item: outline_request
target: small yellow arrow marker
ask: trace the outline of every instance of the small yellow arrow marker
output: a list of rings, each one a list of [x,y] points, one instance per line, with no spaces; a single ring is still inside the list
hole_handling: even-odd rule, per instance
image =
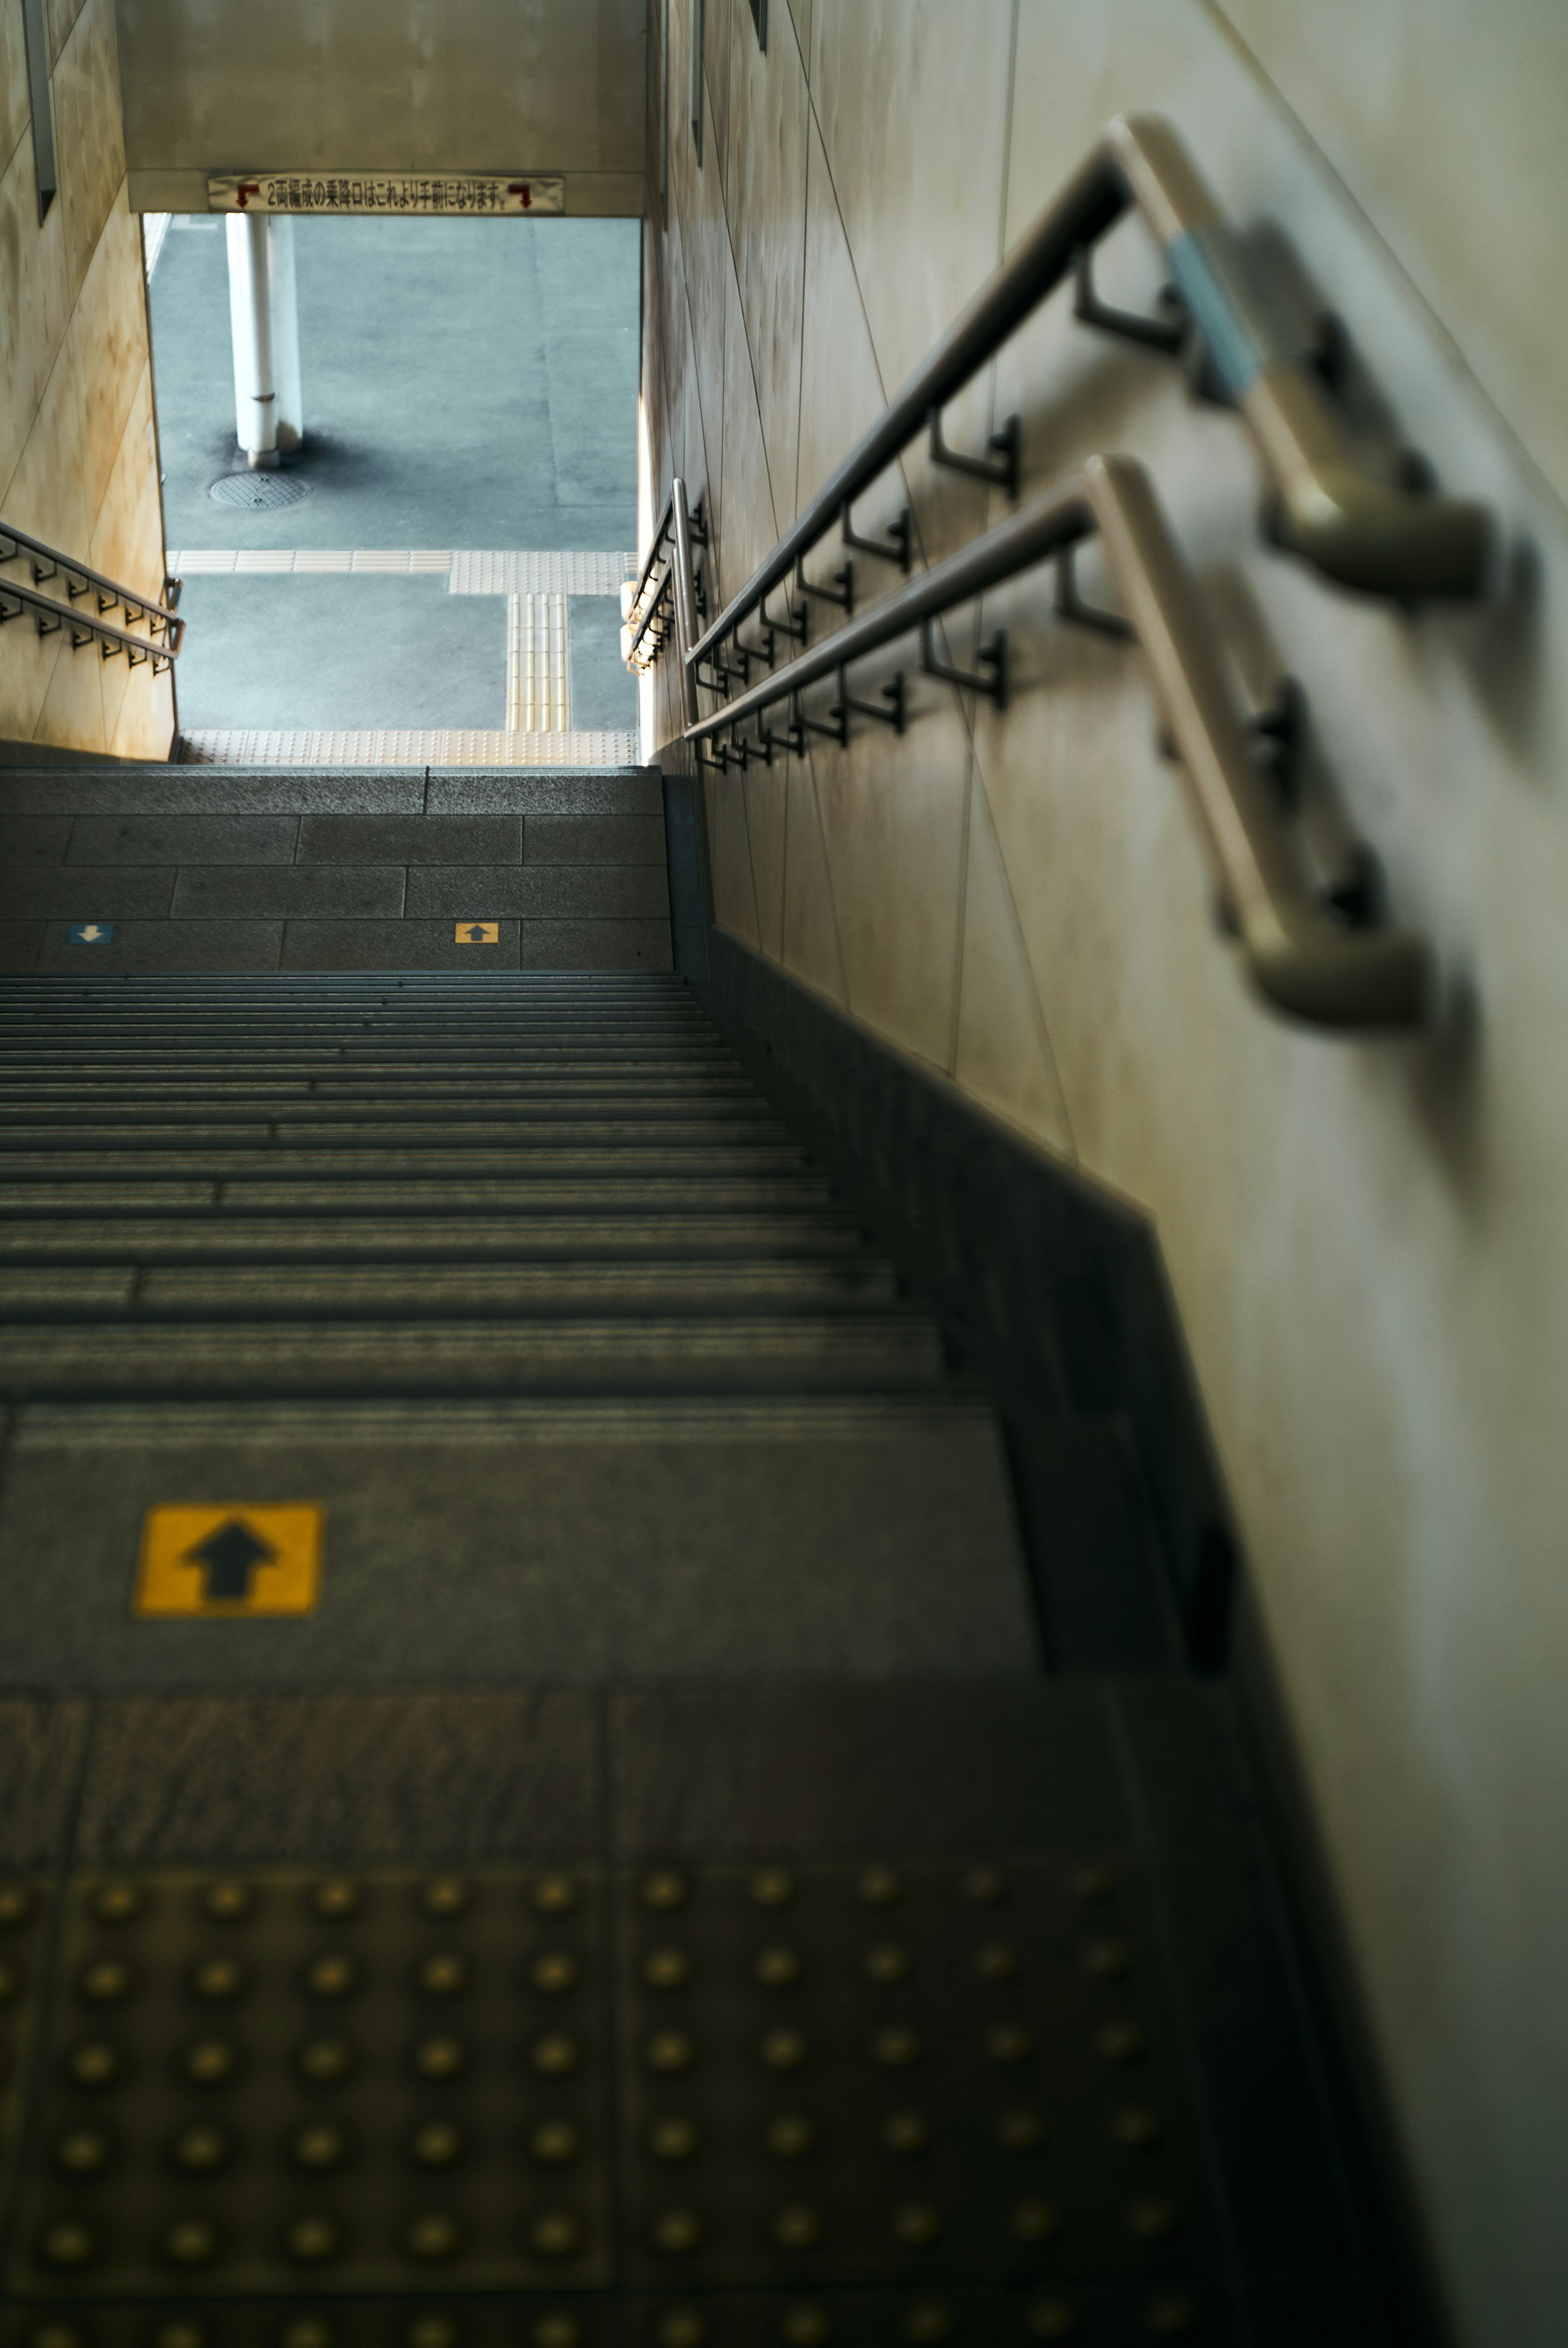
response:
[[[321,1581],[323,1511],[318,1505],[168,1505],[152,1508],[145,1518],[133,1607],[136,1615],[152,1617],[309,1615],[316,1606]]]

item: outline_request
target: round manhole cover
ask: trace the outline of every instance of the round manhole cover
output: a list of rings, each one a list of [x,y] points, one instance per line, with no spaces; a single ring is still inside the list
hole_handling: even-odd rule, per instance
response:
[[[276,510],[301,502],[310,496],[309,485],[295,477],[277,471],[246,471],[223,476],[210,485],[209,496],[222,506],[254,511]]]

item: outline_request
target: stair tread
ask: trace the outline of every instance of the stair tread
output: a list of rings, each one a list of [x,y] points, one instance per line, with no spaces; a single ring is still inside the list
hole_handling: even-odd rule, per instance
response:
[[[0,1269],[0,1315],[35,1318],[118,1310],[143,1316],[204,1313],[286,1317],[292,1311],[405,1310],[496,1313],[505,1311],[579,1312],[596,1307],[630,1314],[661,1307],[682,1310],[774,1312],[795,1308],[858,1310],[896,1301],[892,1270],[872,1256],[819,1262],[756,1260],[689,1263],[414,1264],[399,1262],[373,1265],[319,1264],[305,1268],[231,1266],[220,1270],[114,1265]]]
[[[10,1188],[50,1177],[93,1179],[123,1169],[135,1179],[190,1179],[204,1173],[219,1180],[261,1173],[297,1176],[362,1173],[368,1160],[387,1175],[425,1171],[444,1158],[446,1177],[510,1171],[518,1179],[548,1179],[570,1170],[616,1179],[641,1169],[699,1176],[748,1174],[786,1176],[809,1163],[800,1146],[740,1141],[708,1147],[668,1141],[600,1142],[579,1147],[535,1138],[492,1147],[457,1146],[433,1139],[423,1148],[390,1147],[370,1135],[361,1148],[320,1148],[277,1140],[260,1148],[231,1148],[195,1146],[166,1152],[158,1148],[0,1150],[0,1212]]]
[[[327,1206],[368,1208],[401,1200],[434,1209],[445,1200],[453,1212],[487,1202],[527,1208],[651,1205],[698,1213],[721,1204],[762,1207],[826,1203],[832,1195],[825,1181],[804,1174],[707,1176],[697,1191],[691,1180],[667,1181],[647,1176],[563,1182],[548,1178],[411,1174],[396,1179],[347,1170],[331,1186],[302,1173],[292,1183],[280,1167],[272,1179],[151,1178],[108,1182],[99,1178],[18,1180],[0,1187],[0,1206],[9,1211],[115,1209],[118,1204],[179,1209],[205,1205],[241,1210],[276,1207],[297,1211],[316,1196]]]
[[[196,1225],[124,1215],[108,1224],[96,1220],[0,1221],[0,1263],[26,1259],[142,1261],[260,1259],[297,1262],[305,1259],[436,1257],[447,1262],[674,1255],[682,1260],[773,1252],[792,1260],[826,1251],[856,1254],[863,1244],[852,1222],[833,1213],[774,1215],[708,1210],[702,1216],[620,1213],[444,1217],[436,1213],[404,1220],[367,1211],[359,1216],[213,1216]]]
[[[584,1385],[595,1390],[667,1389],[695,1382],[753,1386],[932,1385],[943,1374],[939,1342],[927,1325],[858,1318],[749,1320],[738,1317],[682,1320],[427,1322],[113,1323],[44,1328],[12,1326],[0,1351],[0,1383],[14,1394],[176,1389],[209,1393],[268,1389],[298,1394],[345,1386],[355,1392],[490,1386],[559,1394]]]

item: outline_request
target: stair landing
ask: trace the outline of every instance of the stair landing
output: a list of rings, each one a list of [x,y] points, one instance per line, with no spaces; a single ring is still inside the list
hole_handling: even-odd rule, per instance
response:
[[[637,768],[554,773],[516,769],[202,769],[150,767],[0,769],[0,972],[349,971],[554,969],[662,972],[671,967],[661,792],[657,772]]]

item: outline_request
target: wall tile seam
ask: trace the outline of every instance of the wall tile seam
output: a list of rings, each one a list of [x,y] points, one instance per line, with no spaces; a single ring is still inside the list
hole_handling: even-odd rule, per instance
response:
[[[1378,260],[1419,318],[1450,376],[1455,395],[1474,410],[1478,426],[1501,442],[1506,455],[1518,467],[1536,497],[1549,501],[1563,528],[1568,530],[1568,492],[1553,479],[1488,386],[1481,374],[1366,206],[1350,187],[1328,154],[1292,107],[1216,0],[1196,0],[1223,39],[1230,46],[1350,220],[1358,235],[1374,248]]]
[[[780,534],[778,520],[779,500],[769,461],[765,431],[763,427],[761,399],[757,378],[757,362],[741,286],[738,262],[734,249],[734,232],[726,206],[725,221],[732,274],[746,350],[764,474],[766,478],[774,533],[775,541]]]
[[[961,692],[956,687],[949,687],[946,695],[954,705],[964,733],[966,744],[965,812],[958,876],[958,903],[956,937],[954,977],[950,988],[949,1038],[949,1058],[947,1072],[950,1076],[956,1066],[957,1040],[959,1027],[963,938],[968,862],[968,839],[969,815],[969,795],[972,778],[976,769],[978,756],[971,715]],[[882,368],[871,335],[858,269],[856,264],[835,185],[833,179],[831,164],[827,158],[825,141],[822,139],[820,122],[816,120],[815,101],[807,81],[808,102],[823,149],[824,160],[828,180],[856,285],[856,297],[860,304],[879,389],[886,405],[887,396]],[[1072,1159],[1077,1162],[1078,1152],[1072,1124],[1061,1087],[1054,1052],[1050,1045],[1040,1004],[1032,964],[1026,956],[1023,964],[1030,976],[1031,1004],[1035,1019],[1038,1037],[1041,1045],[1051,1080],[1051,1086],[1061,1113],[1064,1128],[1072,1138]],[[854,1012],[847,979],[847,968],[844,958],[835,892],[833,887],[832,859],[827,847],[825,829],[822,824],[819,788],[813,760],[812,765],[813,789],[821,837],[825,872],[827,878],[835,926],[835,944],[844,987],[844,1005],[857,1018],[860,1014]],[[767,468],[766,440],[761,430],[761,405],[755,379],[755,360],[746,320],[744,302],[740,294],[739,273],[733,249],[733,232],[727,196],[722,207],[726,229],[726,240],[743,326],[746,339],[748,360],[752,374],[752,386],[765,471]],[[749,815],[749,806],[743,785],[741,795],[748,854],[748,866],[751,877],[753,915],[757,922],[756,933],[760,943],[762,933],[760,916],[760,899]],[[804,406],[804,290],[803,271],[802,330],[797,345],[801,356],[801,405]],[[897,461],[906,499],[914,511],[908,479],[905,470],[904,460],[901,456]],[[774,493],[770,470],[769,475],[770,496],[774,506],[774,521],[775,540],[778,534],[776,497]],[[1006,186],[1004,180],[1001,220],[999,225],[999,241],[1005,229]],[[723,364],[722,380],[727,394],[727,336]],[[1017,917],[1009,880],[1007,886],[1009,911],[1016,928]],[[809,204],[803,217],[803,242],[808,232]],[[783,942],[785,932],[781,921],[781,966],[787,969],[791,966],[783,960]],[[994,363],[990,370],[992,389],[991,396],[994,409],[996,371]],[[693,380],[700,411],[702,407],[700,380]],[[787,914],[787,860],[783,911]],[[1013,23],[1015,42],[1016,36],[1018,0],[1015,0]],[[690,273],[684,266],[684,246],[682,269],[683,289]],[[801,427],[797,412],[797,481],[798,478],[798,435]],[[945,647],[948,659],[953,658],[950,643]],[[944,636],[948,633],[945,617],[940,623]],[[913,526],[918,538],[918,521]],[[938,1063],[932,1061],[929,1065],[936,1066]],[[926,560],[922,550],[921,561]],[[999,841],[999,865],[1000,860]]]
[[[840,991],[839,1009],[846,1015],[856,1016],[852,1008],[847,961],[843,947],[841,925],[825,828],[821,809],[820,785],[815,765],[815,755],[808,747],[806,763],[810,785],[812,810],[816,828],[817,842],[827,894]],[[786,920],[788,908],[788,866],[786,862],[784,910]],[[788,963],[780,963],[797,980],[798,974]],[[781,929],[781,947],[784,932]]]
[[[802,129],[805,149],[802,170],[801,257],[802,261],[800,314],[796,322],[795,343],[797,368],[795,390],[796,403],[796,433],[794,457],[795,499],[794,511],[798,512],[799,457],[804,385],[805,251],[807,243],[808,209],[804,196],[808,184],[811,122],[811,101],[808,66],[801,48],[792,9],[786,5],[781,13],[788,26],[794,55],[807,101],[807,118]],[[779,492],[773,479],[765,431],[761,437],[764,467],[768,473],[776,538],[778,534]],[[743,294],[741,308],[755,386],[757,361]],[[730,127],[733,139],[736,115],[732,102]],[[758,394],[758,414],[761,426],[761,401]]]
[[[753,399],[773,516],[775,542],[779,534],[777,519],[778,504],[768,463],[765,435],[762,431],[760,394],[757,389],[755,356],[752,349],[743,298],[741,294],[739,267],[734,247],[734,231],[731,214],[730,193],[726,184],[727,171],[720,171],[720,211],[725,229],[725,246],[746,348]],[[720,378],[721,435],[719,525],[714,533],[715,571],[722,552],[723,521],[725,506],[723,491],[723,471],[724,443],[722,415],[729,395],[728,363],[728,335],[726,330],[723,339]],[[733,127],[733,103],[726,109],[726,151]],[[704,89],[706,98],[706,68],[704,64]],[[683,247],[683,276],[690,273],[685,270]],[[733,95],[732,74],[731,100]]]
[[[141,366],[116,449],[105,490],[88,531],[87,559],[91,561],[94,543],[114,496],[116,481],[119,479],[122,460],[134,433],[142,384],[147,383],[151,404],[151,365],[150,355]],[[163,535],[161,496],[159,500],[159,576],[153,587],[140,591],[161,596],[167,551]],[[133,579],[124,582],[135,588],[138,582]]]
[[[741,290],[739,272],[728,215],[726,211],[727,243],[729,247],[732,279],[746,350],[751,387],[764,472],[766,476],[772,524],[775,543],[780,534],[778,520],[778,501],[768,462],[765,433],[763,426],[761,398],[757,382],[756,362],[746,321],[744,300]],[[726,332],[725,375],[725,395],[727,399],[729,386],[727,372],[728,336]]]
[[[66,61],[67,52],[80,40],[85,42],[88,36],[83,29],[89,18],[91,0],[82,1],[50,69],[50,80]],[[118,44],[118,15],[115,7],[111,5],[107,11],[109,43],[113,52],[114,93],[118,107],[120,96]],[[123,146],[123,113],[121,122]]]
[[[847,974],[847,967],[844,953],[836,895],[833,883],[832,860],[828,851],[825,829],[822,819],[818,785],[815,765],[808,753],[808,765],[811,770],[814,808],[816,816],[824,871],[827,882],[834,929],[835,947],[842,988],[842,1009],[854,1014]],[[741,794],[745,829],[748,870],[751,878],[753,916],[758,942],[758,950],[767,961],[772,959],[761,946],[760,901],[756,877],[754,853],[753,849],[749,816],[743,788]],[[690,281],[692,273],[685,261],[686,244],[683,237],[682,257],[682,289],[685,303],[694,363],[696,337],[694,324],[692,319]],[[784,870],[784,880],[781,903],[780,959],[778,966],[789,972],[793,978],[795,974],[788,962],[784,959],[784,944],[788,902],[788,867],[786,860]],[[738,273],[735,265],[732,231],[727,201],[722,207],[725,224],[726,241],[738,304],[740,302]],[[700,418],[702,422],[705,461],[712,465],[708,457],[706,424],[703,420],[700,374],[693,364],[692,382]],[[722,354],[721,384],[724,385],[727,375],[727,335]],[[747,335],[748,361],[753,370],[753,394],[756,399],[754,361],[752,357],[749,335]],[[885,387],[882,384],[880,368],[877,365],[878,386],[886,398]],[[740,310],[743,330],[745,324],[744,304],[741,302]],[[715,530],[715,554],[719,551],[717,542],[722,537],[722,530]],[[804,332],[800,343],[804,380]],[[857,299],[861,299],[864,315],[864,305],[857,277],[856,282]],[[757,405],[759,436],[761,431],[760,400]],[[777,534],[777,507],[774,499],[774,528]],[[764,444],[764,469],[766,466],[765,438]],[[774,493],[769,475],[770,499]],[[803,272],[803,321],[804,317],[804,275]],[[836,190],[833,199],[837,208]],[[840,223],[842,228],[842,214],[840,211]],[[805,232],[803,222],[803,238]]]
[[[24,144],[31,144],[32,129],[31,108],[22,118],[13,147],[0,161],[0,182],[10,172]]]
[[[836,187],[827,144],[816,108],[815,95],[808,77],[806,88],[812,123],[821,147],[828,186],[831,191],[866,329],[867,343],[884,407],[889,404],[890,397],[866,308],[860,269],[856,258]]]
[[[708,430],[702,404],[700,371],[696,364],[697,335],[692,306],[691,273],[684,263],[682,255],[680,292],[682,312],[686,321],[688,344],[691,359],[690,384],[702,440],[704,469],[704,493],[711,484],[712,468],[708,447]],[[673,479],[674,455],[671,451],[671,463]]]
[[[967,746],[956,881],[957,896],[947,1070],[949,1077],[956,1081],[960,1028],[965,943],[967,932],[967,902],[970,835],[974,808],[975,747],[971,737]]]
[[[128,171],[124,156],[122,126],[120,170],[102,215],[87,240],[87,255],[77,284],[67,291],[73,305],[78,298],[102,239],[118,207],[122,191],[126,196],[128,213]],[[59,138],[59,127],[56,121],[57,166],[62,179],[58,201],[67,208],[78,199],[67,191],[67,174],[72,166],[69,149]],[[113,46],[114,97],[118,101],[118,36]],[[66,53],[77,37],[75,26],[62,52],[60,62],[64,64]],[[77,21],[77,28],[87,21],[87,9],[85,5]],[[109,22],[113,29],[115,21],[111,12]],[[90,77],[84,73],[84,84]]]
[[[810,129],[815,127],[823,150],[824,161],[854,280],[876,378],[878,390],[886,407],[888,399],[885,377],[871,332],[858,269],[856,263],[842,210],[815,108],[815,98],[807,77],[806,88],[809,114],[806,133],[809,152]],[[801,510],[798,492],[800,437],[804,427],[804,311],[805,296],[804,272],[803,268],[801,323],[796,343],[798,352],[796,459],[795,466],[797,492],[794,510],[797,517]],[[770,493],[773,501],[775,538],[779,535],[777,520],[778,498],[773,484],[768,458],[765,434],[761,434],[761,402],[756,387],[756,363],[743,296],[741,300],[741,315],[746,336],[749,361],[752,368],[753,395],[756,403],[764,468],[768,472]],[[724,212],[727,240],[731,249],[731,264],[739,295],[739,271],[733,250],[733,232],[726,199]],[[913,517],[914,507],[909,482],[901,455],[897,461],[906,502],[910,505]],[[802,240],[804,248],[809,240],[810,206],[809,196],[803,212]],[[967,732],[970,730],[961,697],[955,690],[954,698],[958,702],[959,713]],[[912,522],[917,544],[919,526],[917,517]],[[995,364],[991,369],[993,386],[992,397],[994,405]],[[923,547],[920,551],[922,561],[925,558]],[[800,55],[796,41],[796,55]],[[699,407],[701,400],[699,386]]]
[[[979,745],[972,745],[972,772],[983,814],[990,829],[996,861],[1020,963],[1027,978],[1037,1035],[1064,1130],[1070,1139],[1069,1159],[1075,1166],[1082,1166],[1082,1158],[1052,1041],[1037,973],[1019,911],[987,782],[984,763]],[[968,820],[974,822],[975,798],[971,796]]]
[[[82,294],[118,202],[119,194],[127,185],[122,177],[102,232],[95,244],[76,294],[71,298],[61,335],[44,379],[40,394],[19,440],[17,459],[0,491],[0,513],[4,509],[26,458],[32,438],[47,401],[56,374],[69,353],[80,309]],[[128,407],[120,419],[120,437],[123,437],[125,418],[129,413]],[[76,553],[75,548],[60,550],[68,554]],[[117,451],[120,441],[117,437]]]
[[[856,284],[856,297],[859,302],[878,386],[885,405],[888,397],[880,359],[877,355],[866,307],[860,275],[855,258],[826,149],[826,143],[822,135],[820,121],[816,115],[815,95],[811,88],[809,76],[806,76],[806,91],[812,123],[815,128],[823,149],[824,162],[834,201]],[[731,267],[747,345],[748,360],[752,376],[752,386],[759,429],[759,436],[763,448],[764,469],[768,469],[766,440],[761,430],[761,404],[756,383],[756,362],[746,316],[744,301],[740,292],[739,271],[734,251],[734,238],[728,197],[725,193],[721,206],[724,220]],[[971,715],[961,692],[957,687],[949,687],[948,695],[955,706],[965,733],[968,757],[972,761],[977,758],[977,752]],[[799,437],[801,427],[800,412],[804,407],[804,290],[803,271],[802,314],[802,329],[797,344],[800,355],[800,401],[797,412],[797,483]],[[1016,43],[1020,0],[1014,0],[1012,25],[1012,48],[1009,54],[1009,101],[1008,109],[1009,137],[1010,141],[1011,110],[1011,79],[1016,63]],[[1001,211],[999,221],[999,262],[1005,232],[1007,197],[1007,183],[1004,172],[1001,201]],[[906,501],[914,510],[910,485],[902,454],[897,460]],[[684,263],[684,241],[682,246],[682,290],[687,295],[688,318],[691,314],[689,283],[691,273]],[[775,541],[778,534],[777,500],[769,469],[770,496],[773,501]],[[723,393],[727,395],[727,340],[722,361],[721,380]],[[701,377],[693,372],[693,383],[700,416],[702,412]],[[994,414],[996,368],[994,361],[990,367],[992,409]],[[803,244],[808,233],[809,203],[803,216]],[[1038,992],[1033,985],[1033,973],[1030,965],[1031,991],[1035,995],[1037,1014],[1044,1021],[1038,1001]],[[967,827],[966,823],[966,847],[960,857],[960,865],[967,864]],[[707,432],[704,419],[704,455],[707,459]],[[958,1014],[956,999],[953,1016],[955,1034]],[[1054,1053],[1050,1055],[1054,1081],[1055,1074]],[[945,616],[940,623],[945,636],[948,631]],[[917,541],[918,538],[918,522],[917,519],[913,525]],[[952,658],[952,648],[950,643],[946,648],[948,659]],[[753,870],[753,904],[756,900],[755,877]],[[696,337],[693,324],[692,336],[694,350]],[[733,129],[733,113],[726,127]],[[704,66],[704,93],[706,98],[706,69]],[[794,27],[791,16],[790,26],[793,38]],[[798,39],[795,40],[795,54],[799,57]],[[927,560],[922,548],[920,556],[923,561]],[[1011,900],[1010,882],[1009,886],[1009,904]],[[666,386],[667,414],[669,394]],[[751,841],[748,823],[748,848]],[[1060,1097],[1060,1084],[1056,1083],[1056,1088]],[[825,834],[823,847],[825,854]]]
[[[119,449],[143,375],[150,363],[150,346],[144,271],[140,267],[139,236],[137,241],[138,297],[134,324],[139,328],[142,357],[133,386],[125,393],[125,403],[114,421],[116,452]],[[79,288],[74,299],[56,361],[56,366],[65,356],[76,339],[83,315],[83,297],[112,229],[127,183],[122,176],[103,229],[95,243]],[[104,477],[106,497],[114,474],[112,463]],[[101,498],[91,527],[96,530],[104,501]],[[79,328],[84,336],[88,330],[83,324]],[[76,549],[64,549],[67,553],[74,553]]]
[[[748,870],[751,878],[753,920],[760,950],[763,934],[760,907],[760,895],[756,869],[756,858],[750,819],[749,797],[746,787],[747,777],[743,773],[738,792],[746,843]]]
[[[1007,226],[1010,191],[1010,166],[1017,94],[1017,60],[1021,0],[1013,0],[1004,114],[1004,131],[1000,171],[1000,185],[996,266],[999,268],[1006,254]],[[999,371],[997,355],[993,356],[989,368],[987,435],[995,434],[997,391]]]
[[[703,454],[710,510],[710,542],[717,596],[719,562],[722,551],[722,497],[716,518],[712,492],[714,476],[707,420],[702,407],[701,369],[696,364],[698,340],[695,318],[692,307],[691,282],[692,272],[687,261],[688,241],[683,232],[682,241],[682,289],[687,314],[692,359],[692,381],[703,442]],[[726,337],[721,342],[719,400],[720,458],[719,478],[722,489],[723,413],[725,383]],[[702,66],[703,100],[706,112],[705,129],[712,126],[712,107],[705,55]],[[727,249],[730,242],[729,220],[720,173],[720,211],[724,221]],[[710,139],[705,139],[705,149],[717,166]],[[705,167],[698,163],[699,173]],[[733,252],[730,263],[733,272]]]
[[[1158,1235],[1153,1210],[1102,1172],[1086,1166],[1078,1155],[1068,1156],[1057,1146],[989,1100],[968,1089],[935,1060],[925,1057],[908,1043],[852,1008],[847,990],[839,1003],[792,966],[760,953],[715,914],[712,926],[753,958],[783,972],[793,985],[874,1038],[879,1048],[939,1090],[944,1097],[967,1116],[992,1128],[1047,1163],[1057,1176],[1066,1173],[1088,1185],[1095,1200],[1127,1216],[1129,1220]]]
[[[65,34],[60,40],[58,49],[54,52],[51,69],[57,66],[73,39],[87,10],[87,0],[77,0],[77,4]]]
[[[46,677],[38,699],[37,709],[31,729],[26,738],[31,741],[47,744],[47,737],[40,732],[55,685],[56,675],[65,648],[57,644],[53,657],[47,663]],[[103,729],[100,722],[99,733],[101,737]]]
[[[878,388],[885,407],[891,403],[870,323],[862,283],[833,174],[831,161],[815,108],[815,98],[808,79],[807,91],[812,124],[815,129],[855,284]],[[914,547],[921,565],[930,568],[921,538],[918,513],[906,466],[906,455],[904,451],[895,459],[906,505],[909,508]],[[972,741],[972,731],[960,693],[952,688],[963,724]],[[801,368],[800,406],[804,416],[804,294],[803,290],[803,330],[801,339]],[[989,364],[991,406],[994,412],[997,364],[994,358]],[[801,509],[798,499],[798,430],[797,427],[797,517]],[[938,622],[946,636],[947,622],[945,614]],[[1002,201],[1005,235],[1006,189],[1004,184]],[[952,649],[950,643],[945,647],[950,660]],[[806,217],[808,229],[810,213],[808,198]]]

